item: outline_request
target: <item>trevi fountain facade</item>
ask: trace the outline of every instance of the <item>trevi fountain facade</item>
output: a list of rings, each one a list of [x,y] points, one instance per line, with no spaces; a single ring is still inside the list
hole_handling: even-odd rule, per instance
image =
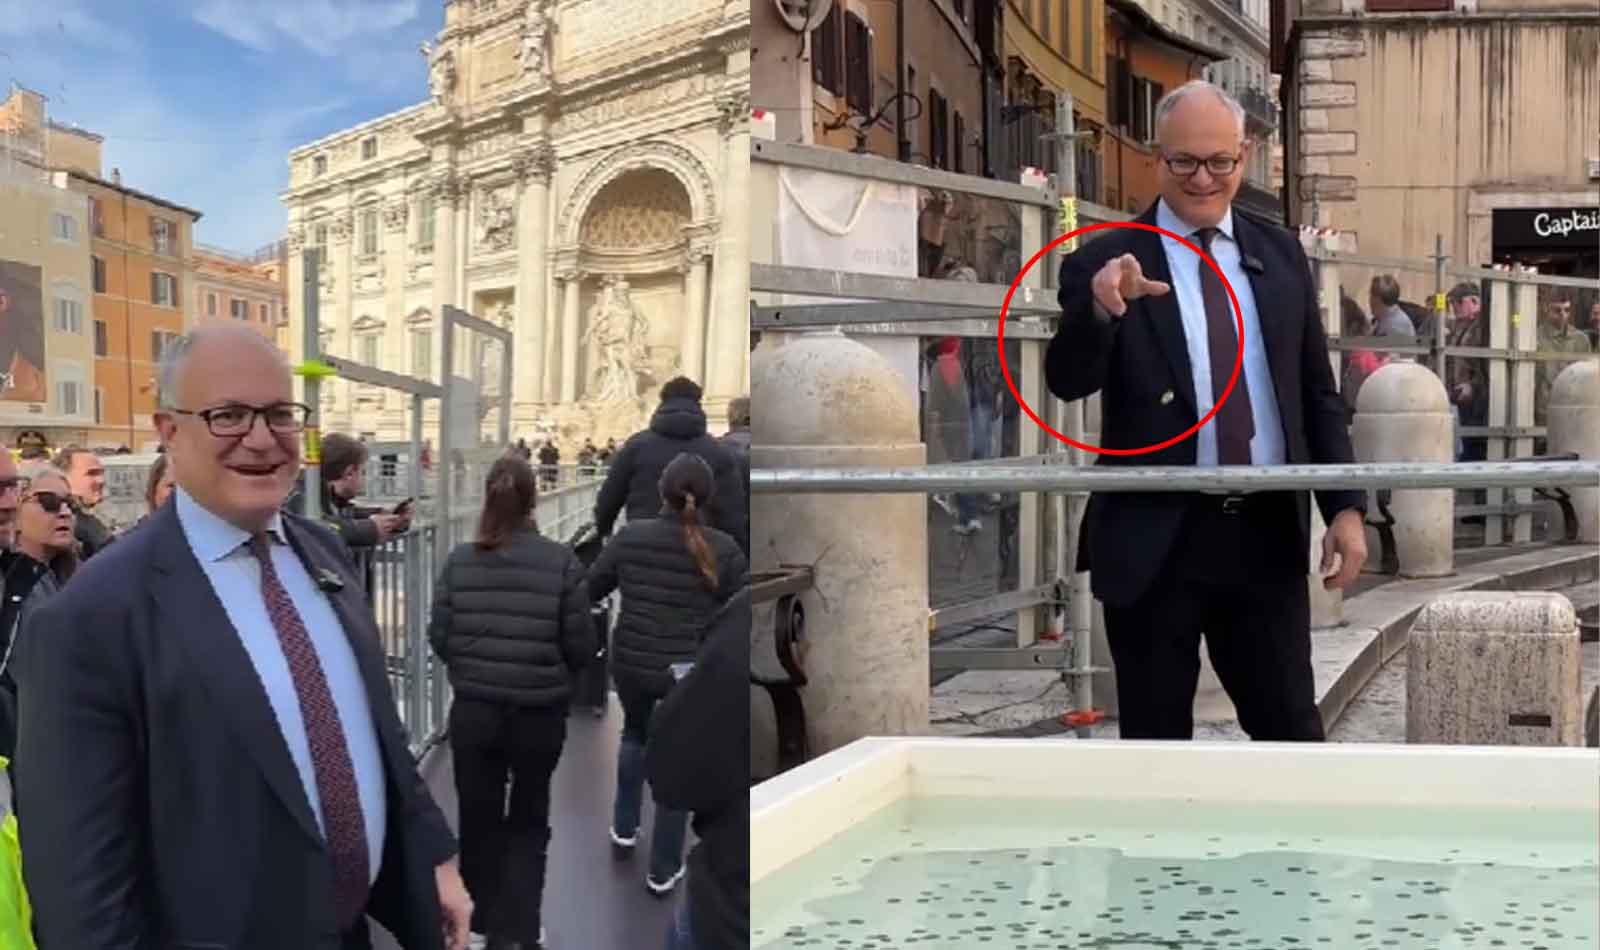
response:
[[[415,68],[428,72],[430,100],[292,150],[287,191],[291,357],[304,358],[303,251],[318,252],[320,351],[406,375],[441,381],[441,307],[453,305],[512,332],[512,437],[555,438],[564,447],[623,436],[645,424],[661,382],[681,373],[703,384],[713,429],[724,426],[728,400],[747,391],[748,352],[749,0],[455,0],[446,4],[444,28],[420,50]],[[410,397],[395,392],[341,382],[323,387],[322,428],[389,442],[410,437]],[[456,330],[454,376],[479,381],[489,402],[498,396],[502,352],[474,332]],[[424,416],[431,433],[441,408],[431,400]]]

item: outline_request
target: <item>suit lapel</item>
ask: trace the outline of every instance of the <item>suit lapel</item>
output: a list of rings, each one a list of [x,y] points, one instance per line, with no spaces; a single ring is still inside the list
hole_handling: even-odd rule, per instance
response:
[[[161,608],[161,631],[178,639],[203,675],[196,678],[212,695],[217,708],[256,763],[266,781],[305,832],[320,844],[323,839],[262,682],[234,627],[188,543],[173,504],[167,504],[155,516],[159,540],[154,566],[157,573],[154,594]]]
[[[374,728],[392,769],[397,752],[391,745],[392,735],[384,726],[386,713],[393,714],[394,709],[380,632],[357,583],[334,557],[310,542],[292,519],[285,517],[282,522],[286,538],[314,581],[322,588],[319,578],[326,576],[337,577],[344,585],[337,591],[324,590],[350,646],[360,671]]]
[[[1284,278],[1265,273],[1265,267],[1258,268],[1264,272],[1257,274],[1250,266],[1243,266],[1252,290],[1264,352],[1268,365],[1278,406],[1292,405],[1287,396],[1292,389],[1290,382],[1291,366],[1295,365],[1294,354],[1283,351],[1284,338],[1276,308],[1269,310],[1263,303],[1280,300],[1296,299],[1301,291],[1285,284]],[[1242,265],[1252,259],[1259,260],[1259,246],[1251,221],[1236,212],[1234,216],[1234,236],[1240,252]]]
[[[1180,382],[1176,389],[1186,402],[1191,412],[1197,414],[1197,403],[1186,337],[1176,291],[1171,291],[1164,295],[1144,298],[1141,302],[1149,317],[1153,331],[1174,375]],[[1135,231],[1136,256],[1147,265],[1146,276],[1172,285],[1172,276],[1161,234],[1151,231]],[[1152,204],[1137,220],[1142,223],[1155,225],[1156,205]]]

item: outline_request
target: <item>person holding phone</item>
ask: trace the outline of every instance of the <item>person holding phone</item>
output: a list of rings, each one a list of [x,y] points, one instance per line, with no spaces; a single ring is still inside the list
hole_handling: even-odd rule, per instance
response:
[[[377,547],[409,530],[411,522],[410,499],[391,512],[357,506],[354,501],[364,491],[364,470],[369,457],[366,445],[346,435],[334,433],[322,437],[320,473],[322,488],[321,518],[343,541],[370,598],[373,586],[373,556]],[[299,515],[305,512],[303,487],[301,483],[289,499],[288,508]]]
[[[637,842],[651,717],[658,703],[672,693],[682,663],[692,663],[714,617],[726,602],[748,583],[748,562],[734,537],[703,524],[701,513],[717,487],[710,465],[697,454],[682,452],[666,464],[658,483],[661,506],[659,517],[628,521],[601,553],[588,574],[589,595],[597,602],[620,589],[622,604],[613,642],[613,676],[625,715],[620,751],[610,840],[622,855],[631,854]],[[663,802],[658,794],[646,881],[647,888],[658,897],[670,894],[684,875],[683,849],[688,813]]]

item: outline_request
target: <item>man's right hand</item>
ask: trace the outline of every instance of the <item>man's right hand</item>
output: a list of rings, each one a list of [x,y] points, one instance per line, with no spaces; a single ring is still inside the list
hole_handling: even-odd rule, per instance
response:
[[[1123,316],[1127,309],[1127,302],[1147,296],[1159,296],[1170,292],[1170,285],[1164,282],[1146,279],[1138,260],[1130,253],[1126,253],[1105,263],[1092,280],[1092,290],[1095,301],[1110,314],[1117,317]]]
[[[370,516],[371,521],[376,525],[379,536],[379,541],[383,542],[388,540],[404,531],[402,517],[391,513],[381,513]]]

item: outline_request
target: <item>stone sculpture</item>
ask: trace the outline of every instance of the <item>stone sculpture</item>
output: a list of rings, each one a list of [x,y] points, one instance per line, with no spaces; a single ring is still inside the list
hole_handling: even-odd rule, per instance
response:
[[[602,403],[631,401],[638,395],[641,378],[655,375],[649,370],[648,322],[631,298],[629,284],[624,278],[614,278],[608,281],[589,315],[588,326],[583,343],[593,343],[600,363],[590,382],[588,397]]]
[[[490,250],[505,250],[511,247],[514,240],[515,215],[509,202],[498,191],[484,192],[479,210],[479,243]]]
[[[531,73],[542,79],[548,79],[550,72],[548,41],[551,26],[547,0],[530,0],[527,6],[526,17],[519,56],[524,74]]]

